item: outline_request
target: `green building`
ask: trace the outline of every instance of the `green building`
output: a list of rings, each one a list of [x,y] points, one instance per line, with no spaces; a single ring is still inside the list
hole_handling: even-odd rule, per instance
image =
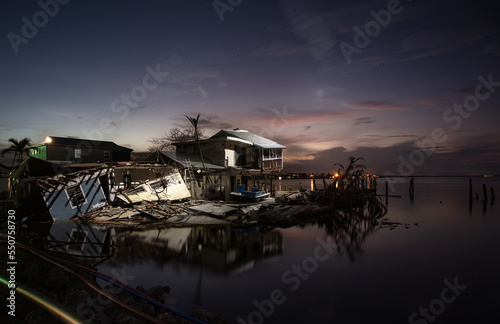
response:
[[[53,162],[70,163],[100,163],[124,161],[129,161],[132,149],[115,144],[114,142],[60,137],[48,136],[44,142],[28,147],[30,156],[44,160]]]

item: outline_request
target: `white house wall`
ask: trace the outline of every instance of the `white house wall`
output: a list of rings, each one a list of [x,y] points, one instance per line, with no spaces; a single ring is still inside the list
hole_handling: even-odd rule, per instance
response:
[[[227,161],[227,165],[225,166],[229,166],[231,167],[235,166],[236,154],[234,150],[230,149],[225,149],[225,160]]]

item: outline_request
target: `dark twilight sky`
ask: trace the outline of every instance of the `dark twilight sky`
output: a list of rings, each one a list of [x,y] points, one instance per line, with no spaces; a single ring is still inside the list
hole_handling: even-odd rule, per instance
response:
[[[500,174],[500,40],[498,12],[493,1],[432,1],[428,0],[354,1],[287,0],[279,1],[222,0],[162,1],[104,1],[60,0],[22,1],[6,0],[0,4],[0,27],[2,38],[0,45],[1,94],[0,149],[7,147],[9,138],[31,138],[33,143],[42,142],[48,135],[110,140],[138,151],[147,151],[151,137],[160,137],[172,127],[185,127],[187,121],[184,115],[195,116],[199,113],[208,136],[221,129],[241,128],[265,136],[287,146],[284,172],[332,172],[334,162],[345,162],[348,156],[364,157],[371,173],[408,175],[479,174]]]

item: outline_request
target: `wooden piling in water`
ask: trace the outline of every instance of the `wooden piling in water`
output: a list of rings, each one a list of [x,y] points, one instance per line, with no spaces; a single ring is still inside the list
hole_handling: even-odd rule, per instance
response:
[[[483,186],[483,190],[484,200],[485,201],[489,200],[487,198],[487,189],[486,184],[481,185]]]
[[[388,181],[386,181],[385,184],[385,192],[386,206],[388,205]]]
[[[469,200],[472,201],[473,199],[472,181],[471,177],[470,179],[469,177]]]
[[[409,186],[409,193],[410,199],[414,200],[414,178],[411,178]]]
[[[491,195],[491,200],[494,201],[495,200],[495,196],[494,189],[493,187],[490,187]]]

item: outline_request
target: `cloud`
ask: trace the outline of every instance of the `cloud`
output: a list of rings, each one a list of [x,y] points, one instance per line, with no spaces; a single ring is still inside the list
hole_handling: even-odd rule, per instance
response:
[[[227,129],[231,129],[235,127],[233,124],[223,122],[224,118],[223,116],[215,115],[205,115],[200,114],[199,126],[206,129],[214,130]],[[174,121],[173,126],[183,129],[189,127],[191,124],[184,115],[178,115],[170,119]],[[199,114],[197,113],[187,113],[186,116],[195,117]]]
[[[195,64],[184,60],[176,56],[171,56],[162,66],[161,71],[168,72],[168,76],[164,78],[161,87],[165,95],[169,97],[176,97],[192,93],[199,92],[203,98],[207,98],[208,94],[207,87],[211,85],[215,87],[222,87],[227,86],[227,83],[219,77],[220,73],[216,71],[197,67]]]
[[[412,110],[409,108],[391,101],[377,100],[363,100],[365,101],[361,101],[351,102],[350,104],[351,108],[355,109],[366,110]]]
[[[80,111],[68,110],[45,110],[44,112],[47,114],[55,116],[71,118],[78,119],[80,119],[88,116],[88,114],[86,113],[81,113]]]
[[[365,135],[368,137],[385,138],[413,138],[418,137],[417,135],[407,134],[402,134],[398,135]]]
[[[200,126],[209,129],[213,129],[217,130],[224,129],[231,129],[235,127],[231,124],[222,122],[218,122],[222,119],[220,116],[212,115],[208,115],[210,116],[205,116],[199,120]]]
[[[262,57],[303,57],[309,55],[309,51],[305,48],[300,46],[291,44],[286,42],[276,42],[267,46],[256,48],[251,54],[251,56]]]
[[[371,117],[359,117],[361,118],[356,118],[355,121],[354,125],[367,124],[374,123],[374,119]]]
[[[411,140],[384,147],[373,147],[361,146],[351,151],[341,146],[315,152],[305,152],[308,158],[289,160],[285,160],[285,172],[325,172],[332,171],[333,163],[345,163],[349,156],[363,157],[370,173],[379,174],[387,173],[398,175],[400,170],[410,171],[411,175],[465,175],[500,174],[500,144],[490,135],[486,134],[470,138],[464,145],[456,146],[437,145],[434,149],[434,153],[429,155],[422,152],[421,148],[417,146],[417,140]],[[416,166],[410,163],[410,156],[416,156],[419,151],[424,157],[423,162]],[[386,135],[404,138],[415,137],[410,134],[401,135]],[[290,151],[289,155],[296,157],[301,155]]]
[[[471,94],[475,94],[475,88],[473,87],[466,87],[454,91],[454,93],[457,93],[466,95]]]
[[[337,42],[335,32],[337,23],[334,16],[334,12],[330,10],[322,10],[321,2],[308,0],[285,0],[283,3],[284,11],[293,32],[304,41],[311,56],[316,60],[320,61],[328,57]]]

